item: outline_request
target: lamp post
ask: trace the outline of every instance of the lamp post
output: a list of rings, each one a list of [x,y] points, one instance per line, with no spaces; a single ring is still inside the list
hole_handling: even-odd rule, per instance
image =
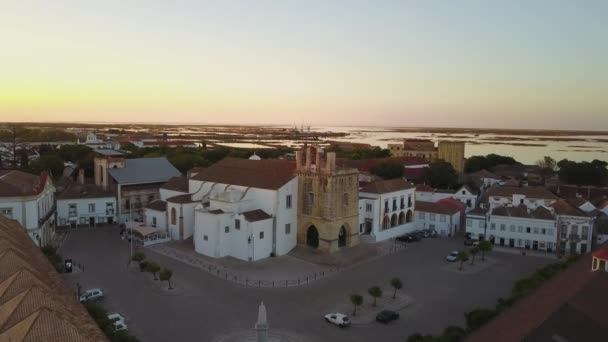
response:
[[[132,204],[130,198],[129,199],[129,223],[131,224],[131,228],[129,233],[130,249],[130,253],[131,259],[133,256],[133,239],[132,224],[131,219],[132,221]]]

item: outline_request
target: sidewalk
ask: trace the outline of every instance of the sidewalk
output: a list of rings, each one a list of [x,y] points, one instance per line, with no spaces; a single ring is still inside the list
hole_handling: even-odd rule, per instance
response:
[[[147,246],[146,250],[169,257],[224,279],[245,287],[264,287],[268,288],[281,287],[290,287],[304,285],[336,273],[345,268],[350,267],[362,262],[403,250],[405,245],[396,245],[392,242],[383,242],[370,244],[364,243],[354,247],[328,255],[306,247],[298,246],[287,255],[270,258],[254,262],[247,262],[230,257],[218,258],[212,258],[194,252],[191,239],[184,241],[174,241],[162,244]]]
[[[542,251],[537,251],[518,248],[504,247],[495,245],[490,253],[495,252],[509,253],[513,254],[522,255],[522,251],[525,251],[525,256],[537,257],[541,257],[558,260],[556,254]]]

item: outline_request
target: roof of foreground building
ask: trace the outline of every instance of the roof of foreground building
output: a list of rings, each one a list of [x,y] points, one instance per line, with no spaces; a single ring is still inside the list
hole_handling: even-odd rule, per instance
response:
[[[0,214],[0,341],[40,341],[51,342],[108,341],[104,335],[91,318],[85,308],[76,300],[76,295],[65,286],[62,279],[40,250],[26,233],[24,228],[16,221],[7,219]]]
[[[48,175],[45,171],[39,176],[17,170],[0,170],[0,197],[10,197],[31,196],[40,194],[44,190],[46,183],[49,179]]]
[[[360,192],[368,193],[372,193],[379,194],[388,193],[415,188],[415,185],[404,180],[399,178],[395,179],[383,180],[370,183],[363,187]]]
[[[202,170],[191,178],[195,180],[249,187],[274,190],[278,189],[295,177],[295,163],[289,160],[275,159],[269,159],[255,160],[231,158],[225,158],[211,166]]]

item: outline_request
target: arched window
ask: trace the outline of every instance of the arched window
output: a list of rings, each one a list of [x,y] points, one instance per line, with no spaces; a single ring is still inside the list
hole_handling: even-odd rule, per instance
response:
[[[390,221],[388,215],[385,215],[383,219],[382,228],[384,230],[389,228],[390,226]]]
[[[398,219],[397,214],[393,214],[391,217],[390,226],[393,227],[397,226]]]
[[[171,208],[171,224],[174,225],[176,224],[176,212],[175,208]]]
[[[408,210],[407,213],[406,218],[406,222],[408,223],[413,221],[413,214],[412,210]]]
[[[398,219],[399,225],[401,225],[405,223],[405,216],[404,212],[400,212],[399,217],[399,221]]]

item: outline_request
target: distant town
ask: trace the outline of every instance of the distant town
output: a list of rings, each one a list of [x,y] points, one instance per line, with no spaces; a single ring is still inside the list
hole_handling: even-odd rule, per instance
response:
[[[5,313],[0,326],[0,340],[28,341],[28,336],[60,336],[63,341],[370,341],[488,341],[501,334],[500,341],[597,341],[605,339],[608,323],[602,310],[608,303],[605,294],[608,276],[608,162],[599,160],[581,162],[538,155],[536,164],[518,162],[518,157],[500,154],[467,155],[467,142],[445,136],[387,142],[386,147],[342,139],[345,133],[313,130],[305,126],[282,127],[101,125],[72,124],[6,124],[0,126],[0,285],[0,303]],[[564,321],[584,322],[579,327],[564,325]]]

